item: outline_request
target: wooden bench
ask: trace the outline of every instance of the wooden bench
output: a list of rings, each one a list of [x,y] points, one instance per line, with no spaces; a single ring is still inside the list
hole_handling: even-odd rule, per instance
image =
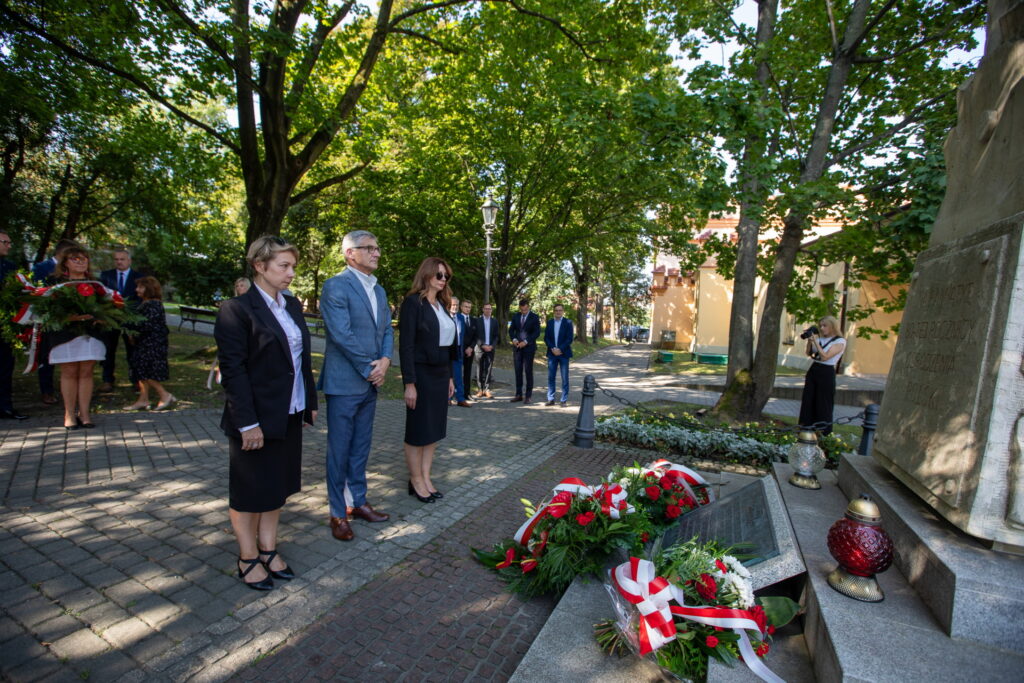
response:
[[[213,310],[191,307],[182,305],[179,308],[180,319],[178,329],[180,332],[182,325],[186,322],[190,322],[194,333],[196,323],[205,323],[214,324],[216,320],[217,311]]]

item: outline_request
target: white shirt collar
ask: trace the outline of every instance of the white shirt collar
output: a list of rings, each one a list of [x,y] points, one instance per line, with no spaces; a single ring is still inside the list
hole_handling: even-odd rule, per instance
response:
[[[254,283],[257,290],[262,296],[265,301],[269,306],[273,304],[278,306],[282,308],[284,307],[284,302],[283,297],[278,292],[277,299],[273,298],[257,284]]]
[[[373,288],[377,283],[377,278],[373,275],[364,273],[351,266],[346,269],[349,270],[360,280],[364,287]]]

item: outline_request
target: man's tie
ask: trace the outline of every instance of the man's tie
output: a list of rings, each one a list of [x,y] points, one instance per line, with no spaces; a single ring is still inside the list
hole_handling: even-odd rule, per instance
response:
[[[117,288],[119,293],[123,295],[124,294],[125,278],[125,272],[118,272],[118,286]]]

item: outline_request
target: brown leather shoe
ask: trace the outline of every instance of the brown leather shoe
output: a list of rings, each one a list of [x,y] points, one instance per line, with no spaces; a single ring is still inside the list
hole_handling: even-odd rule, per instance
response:
[[[43,404],[48,405],[52,405],[57,404],[58,400],[56,396],[52,394],[47,394],[45,393],[41,395],[41,400]]]
[[[530,397],[524,397],[523,401],[524,405],[529,404],[533,401],[532,400]]]
[[[338,540],[345,541],[350,541],[355,537],[348,520],[343,518],[331,517],[330,522],[333,537]]]
[[[389,518],[389,514],[376,511],[368,502],[363,505],[358,507],[353,507],[351,513],[353,517],[359,518],[371,523],[386,522]]]
[[[109,382],[103,382],[98,389],[98,393],[112,393],[116,390],[113,384]]]
[[[510,399],[510,402],[516,402],[523,401],[523,397],[521,396],[515,396],[514,398]]]
[[[472,407],[472,404],[467,401],[461,401],[456,404],[460,407],[464,407],[467,408]]]

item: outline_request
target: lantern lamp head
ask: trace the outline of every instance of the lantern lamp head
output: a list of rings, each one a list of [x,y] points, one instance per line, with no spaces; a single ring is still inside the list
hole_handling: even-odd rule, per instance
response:
[[[798,440],[790,448],[788,456],[788,463],[794,470],[794,474],[790,478],[788,482],[795,486],[808,489],[820,489],[821,485],[816,475],[824,468],[826,461],[825,454],[818,445],[816,434],[812,431],[801,431],[798,435]]]

